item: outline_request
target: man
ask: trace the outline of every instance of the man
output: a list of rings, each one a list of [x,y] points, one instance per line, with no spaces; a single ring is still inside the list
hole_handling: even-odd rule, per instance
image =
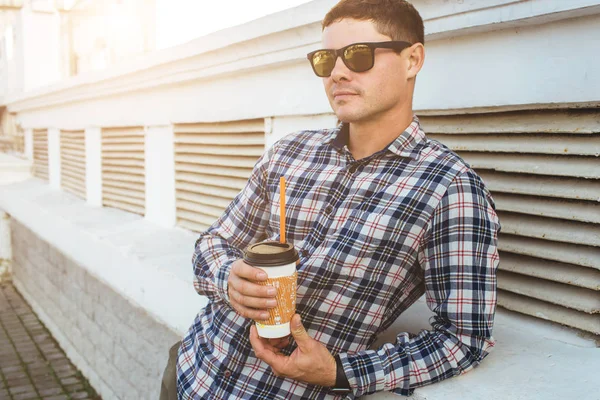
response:
[[[321,77],[333,111],[342,123],[337,129],[299,132],[281,139],[258,161],[245,189],[236,197],[219,220],[198,238],[193,260],[197,291],[211,300],[194,321],[179,350],[177,362],[177,392],[180,399],[333,399],[344,393],[348,399],[385,390],[408,396],[414,388],[467,372],[487,355],[493,346],[492,329],[496,300],[497,236],[499,224],[489,192],[481,180],[461,158],[437,142],[427,139],[411,109],[416,77],[424,62],[424,25],[417,11],[404,0],[341,0],[323,20],[323,49],[308,54],[314,72]],[[287,239],[299,250],[297,312],[292,321],[292,337],[276,340],[259,339],[252,321],[262,319],[269,308],[275,305],[274,294],[255,282],[267,279],[261,271],[242,262],[244,247],[263,239],[279,240],[279,176],[287,179]],[[396,341],[371,350],[376,337],[424,293],[434,316],[431,330],[416,334],[398,333]]]

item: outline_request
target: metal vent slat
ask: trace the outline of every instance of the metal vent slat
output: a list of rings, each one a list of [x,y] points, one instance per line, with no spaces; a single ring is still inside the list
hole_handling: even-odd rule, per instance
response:
[[[122,175],[126,174],[130,176],[142,179],[144,178],[144,168],[136,167],[125,166],[121,167],[117,165],[110,165],[102,167],[102,171],[106,173],[107,176],[111,178],[115,178],[118,174]]]
[[[140,138],[139,134],[138,136],[125,136],[103,137],[102,139],[102,143],[108,146],[116,146],[126,144],[138,144],[140,139]]]
[[[175,143],[180,144],[199,144],[208,145],[231,146],[238,146],[242,145],[247,146],[257,146],[261,147],[264,146],[264,135],[262,131],[257,133],[230,133],[226,135],[220,134],[204,134],[200,135],[197,133],[180,133],[175,140]]]
[[[221,208],[219,209],[224,210],[230,203],[229,201],[218,198],[218,197],[200,194],[201,193],[188,192],[181,188],[178,192],[178,198],[184,200],[190,201],[202,205],[215,206]]]
[[[504,252],[526,255],[545,260],[552,260],[596,269],[600,270],[600,248],[577,244],[564,243],[547,240],[519,236],[509,235],[501,232],[499,240],[499,249]]]
[[[69,169],[61,169],[61,180],[66,177],[76,180],[81,181],[81,184],[82,182],[84,187],[85,183],[85,175],[84,171],[79,171],[71,169],[70,170],[71,166]]]
[[[514,174],[482,170],[477,172],[485,182],[488,189],[495,193],[511,193],[554,198],[558,198],[582,200],[589,200],[595,202],[600,201],[600,181],[565,177],[548,177],[536,175],[522,174]]]
[[[122,171],[118,171],[115,173],[108,172],[103,169],[103,179],[106,178],[103,182],[103,186],[113,186],[117,183],[133,182],[136,183],[145,184],[145,177],[136,170],[134,175],[126,170]]]
[[[227,157],[204,155],[193,155],[179,154],[176,152],[175,160],[176,164],[181,163],[202,164],[207,165],[228,166],[240,168],[245,168],[252,169],[257,160],[257,157]]]
[[[141,192],[135,188],[115,187],[108,185],[106,185],[103,189],[106,196],[114,199],[116,195],[120,198],[129,198],[131,202],[135,202],[135,204],[143,205],[145,200],[144,192]]]
[[[121,154],[122,151],[124,155],[131,151],[135,152],[139,152],[143,148],[144,144],[142,143],[132,143],[124,144],[126,143],[116,144],[111,144],[103,143],[103,147],[105,150],[115,154]]]
[[[214,217],[214,216],[202,213],[195,212],[191,212],[186,210],[178,210],[179,217],[185,220],[196,222],[200,225],[205,227],[204,229],[208,228],[211,225],[216,221],[218,217]]]
[[[600,335],[600,315],[596,314],[589,314],[558,305],[528,297],[505,291],[499,289],[498,298],[498,305],[510,310],[569,326],[599,335]]]
[[[598,156],[597,152],[600,147],[600,137],[592,135],[575,135],[567,137],[556,135],[520,135],[516,137],[513,135],[428,135],[430,139],[443,141],[445,145],[456,151],[477,151],[484,152],[517,153],[554,154],[572,154],[592,156]]]
[[[145,214],[145,130],[141,127],[128,127],[124,128],[111,128],[102,130],[102,179],[103,205],[108,206],[143,215]]]
[[[599,159],[595,157],[550,156],[546,155],[499,154],[481,153],[459,151],[458,154],[463,158],[469,162],[474,169],[486,169],[507,172],[546,175],[577,177],[593,179],[598,179],[598,167]]]
[[[105,183],[106,188],[122,188],[134,190],[137,192],[144,192],[144,183],[139,183],[127,181],[120,181],[112,180],[110,181]]]
[[[239,192],[238,190],[234,190],[226,188],[220,187],[187,182],[177,181],[176,184],[176,190],[183,190],[187,192],[199,193],[200,194],[217,198],[222,200],[223,199],[232,200]]]
[[[224,176],[217,176],[201,174],[197,174],[186,172],[182,172],[177,175],[177,178],[179,181],[192,183],[201,182],[207,185],[213,186],[233,189],[239,191],[245,186],[247,179],[235,178],[228,177]]]
[[[177,207],[182,210],[193,212],[209,216],[215,219],[219,218],[223,212],[223,209],[219,207],[216,207],[204,204],[201,204],[191,201],[179,199],[177,203]]]
[[[33,175],[47,181],[49,180],[48,157],[48,131],[45,129],[33,129],[33,159],[34,163],[33,170]]]
[[[450,134],[481,134],[504,133],[517,134],[544,133],[553,134],[560,133],[569,136],[575,134],[597,134],[600,130],[600,109],[573,109],[571,110],[542,110],[518,111],[495,113],[448,115],[430,115],[420,116],[421,124],[428,135],[437,133]]]
[[[230,202],[243,188],[257,160],[264,153],[264,119],[213,123],[175,124],[175,149],[177,216],[179,226],[196,231],[205,230],[220,216]]]
[[[264,151],[264,146],[241,146],[237,147],[231,146],[198,145],[189,144],[177,144],[177,152],[180,154],[193,154],[214,155],[237,156],[260,157]]]
[[[245,134],[260,133],[264,133],[264,119],[255,119],[253,120],[248,120],[232,121],[208,123],[185,123],[176,125],[176,129],[178,136],[188,134],[222,134],[224,135],[240,133]]]
[[[523,196],[499,193],[495,193],[494,199],[499,210],[531,215],[540,216],[600,224],[600,203],[596,203],[581,201],[542,198],[531,196]]]
[[[598,291],[600,291],[600,270],[582,267],[575,265],[540,259],[509,253],[501,252],[501,262],[499,266],[500,270],[548,280]]]
[[[558,219],[544,218],[526,215],[503,212],[498,212],[502,225],[502,231],[510,234],[570,243],[584,243],[591,246],[600,246],[600,228],[595,224],[589,224]]]
[[[144,206],[135,205],[130,203],[119,200],[114,200],[109,197],[105,197],[107,198],[103,198],[103,206],[106,206],[116,208],[137,214],[143,214],[145,210]]]
[[[145,161],[143,160],[129,159],[107,159],[103,160],[103,167],[112,166],[119,167],[123,166],[128,167],[138,167],[144,169],[145,167]]]
[[[184,172],[199,173],[197,174],[231,177],[245,178],[244,179],[245,182],[247,178],[247,169],[239,168],[234,168],[215,166],[211,166],[200,164],[196,164],[180,163],[178,167],[180,171]]]
[[[494,197],[502,228],[499,240],[500,261],[498,279],[499,291],[498,304],[506,308],[598,334],[600,329],[600,193],[600,109],[582,109],[568,110],[544,110],[454,115],[427,115],[419,117],[428,136],[445,144],[466,160],[482,178]]]

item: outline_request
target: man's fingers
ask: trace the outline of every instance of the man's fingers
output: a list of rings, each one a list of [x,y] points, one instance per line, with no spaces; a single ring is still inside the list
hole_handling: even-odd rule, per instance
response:
[[[228,283],[234,290],[241,294],[245,296],[270,298],[274,298],[277,292],[275,288],[270,286],[263,286],[250,281],[243,278],[239,276],[234,273],[230,275]]]
[[[278,376],[284,368],[288,357],[280,353],[279,350],[270,345],[267,341],[259,337],[256,327],[253,325],[250,330],[250,341],[256,356],[271,366],[271,367]]]
[[[268,339],[268,342],[274,347],[278,349],[282,349],[286,347],[290,344],[290,336],[286,336],[286,337],[274,339]]]
[[[243,278],[250,280],[259,281],[263,281],[267,279],[267,275],[265,272],[258,268],[253,267],[247,264],[242,260],[236,260],[232,265],[231,272]]]
[[[292,319],[290,323],[291,327],[291,332],[300,350],[309,350],[313,340],[308,334],[305,329],[301,321],[301,318],[299,314],[295,314]]]
[[[242,294],[236,290],[230,290],[230,297],[234,300],[240,304],[244,305],[246,307],[263,310],[267,310],[271,308],[275,308],[277,305],[277,300],[270,298],[257,297],[247,296]]]
[[[232,306],[242,317],[255,320],[265,320],[269,318],[269,313],[266,311],[247,307],[240,303],[236,301],[234,297],[231,297],[230,300]]]

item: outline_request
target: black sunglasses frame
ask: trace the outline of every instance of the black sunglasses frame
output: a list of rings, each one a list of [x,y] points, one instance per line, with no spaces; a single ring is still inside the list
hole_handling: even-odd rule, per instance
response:
[[[314,73],[319,77],[331,77],[331,72],[327,75],[319,75],[316,70],[313,61],[313,57],[316,53],[324,51],[334,55],[334,68],[338,57],[341,57],[347,68],[354,72],[365,72],[374,67],[375,48],[386,48],[401,51],[413,45],[414,44],[404,41],[386,41],[384,42],[363,42],[353,43],[339,49],[318,49],[307,54],[307,58],[310,63]],[[358,45],[363,45],[369,47],[371,51],[371,67],[365,70],[357,71],[350,66],[344,56],[345,51],[349,48]]]

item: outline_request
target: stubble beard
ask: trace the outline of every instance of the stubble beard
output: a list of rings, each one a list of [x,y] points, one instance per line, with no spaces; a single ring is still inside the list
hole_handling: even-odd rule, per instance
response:
[[[364,121],[369,119],[373,117],[376,113],[375,113],[363,104],[360,108],[356,106],[351,108],[344,109],[345,104],[341,104],[341,107],[334,111],[337,117],[341,122],[348,123],[355,123]]]

